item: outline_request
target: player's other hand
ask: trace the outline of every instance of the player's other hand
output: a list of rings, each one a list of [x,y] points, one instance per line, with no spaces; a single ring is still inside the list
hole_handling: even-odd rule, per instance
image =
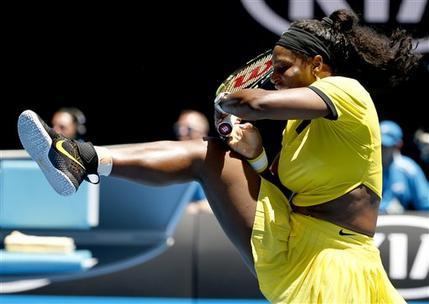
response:
[[[252,159],[257,157],[261,153],[263,148],[261,135],[258,129],[250,123],[247,122],[243,124],[234,124],[233,129],[229,136],[227,137],[226,141],[229,147],[236,152],[248,159]]]

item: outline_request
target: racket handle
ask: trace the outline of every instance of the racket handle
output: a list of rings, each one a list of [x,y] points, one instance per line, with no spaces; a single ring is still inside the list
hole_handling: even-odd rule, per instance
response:
[[[225,137],[229,135],[232,131],[234,124],[237,119],[237,117],[233,115],[229,114],[223,118],[222,121],[217,124],[217,131],[221,136]]]
[[[217,95],[214,101],[215,109],[217,111],[225,116],[220,122],[216,124],[216,128],[218,133],[223,137],[225,137],[231,133],[232,131],[234,122],[236,117],[226,112],[221,108],[220,103],[223,98],[229,94],[229,92],[222,92],[218,94]]]
[[[229,94],[229,92],[223,92],[219,94],[218,94],[215,99],[214,101],[215,109],[219,112],[223,114],[228,114],[221,108],[220,103],[223,98]]]

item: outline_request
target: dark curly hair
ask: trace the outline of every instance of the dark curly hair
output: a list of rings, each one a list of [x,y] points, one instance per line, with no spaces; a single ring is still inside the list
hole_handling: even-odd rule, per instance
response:
[[[332,62],[328,62],[333,70],[334,74],[355,78],[364,84],[370,87],[375,88],[389,85],[394,86],[405,80],[407,80],[413,70],[418,64],[421,55],[413,51],[412,38],[403,30],[397,29],[389,36],[377,32],[373,29],[367,26],[360,25],[358,16],[351,10],[342,9],[334,12],[330,15],[328,20],[301,20],[293,22],[291,25],[306,30],[316,36],[327,45],[333,56]]]

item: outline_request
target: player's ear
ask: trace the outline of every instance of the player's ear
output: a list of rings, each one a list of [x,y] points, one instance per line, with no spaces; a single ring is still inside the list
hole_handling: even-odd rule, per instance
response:
[[[323,65],[323,58],[321,55],[317,55],[312,58],[312,73],[315,77],[317,79],[319,78],[318,75],[322,69]]]

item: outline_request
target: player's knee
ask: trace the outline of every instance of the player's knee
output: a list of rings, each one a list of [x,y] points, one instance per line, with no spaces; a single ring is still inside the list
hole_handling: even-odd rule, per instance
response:
[[[200,177],[205,174],[206,174],[207,170],[213,170],[217,166],[221,167],[225,160],[228,150],[228,148],[224,142],[218,138],[208,137],[203,139],[189,141],[188,150],[192,156],[192,162],[193,170],[196,176]]]

